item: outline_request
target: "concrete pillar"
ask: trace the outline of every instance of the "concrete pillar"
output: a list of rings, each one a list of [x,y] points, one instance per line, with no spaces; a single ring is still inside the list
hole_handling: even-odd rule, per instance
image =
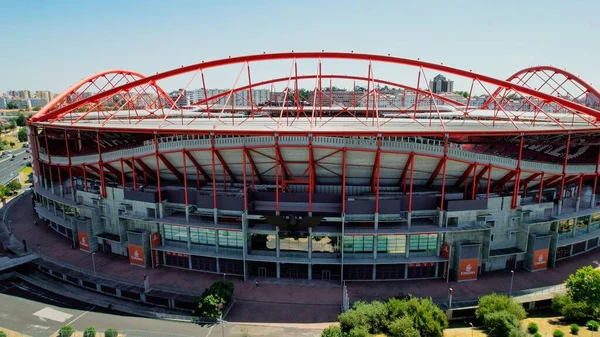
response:
[[[373,240],[373,259],[376,260],[377,258],[378,239],[378,235],[374,235]]]
[[[219,230],[215,230],[215,252],[218,253],[219,251]]]
[[[188,260],[189,268],[191,271],[192,267],[192,259],[191,255],[192,254],[188,255]]]
[[[144,303],[147,303],[146,299],[146,295],[143,293],[141,294],[140,295],[140,301]]]
[[[379,215],[380,214],[376,213],[374,215],[374,228],[377,232],[378,228],[378,221]]]
[[[438,227],[441,228],[443,227],[444,221],[445,211],[439,211],[438,220]]]
[[[60,185],[59,188],[59,193],[61,197],[64,197],[64,189],[63,185]]]
[[[406,234],[405,251],[405,255],[406,259],[408,259],[410,255],[409,253],[410,243],[410,235],[408,234]]]
[[[190,227],[187,227],[186,231],[187,233],[187,248],[190,249],[191,249],[191,231]]]
[[[582,198],[578,197],[576,198],[575,211],[576,212],[578,212],[580,208],[580,202],[581,200],[580,199]]]
[[[312,231],[312,227],[309,227],[308,230],[308,256],[309,262],[312,258],[312,237],[313,239]]]
[[[408,279],[408,264],[404,264],[404,269],[405,267],[404,274],[404,279]]]
[[[218,210],[219,209],[215,208],[213,210],[213,220],[215,225],[217,225],[218,221]]]
[[[220,265],[219,261],[220,263],[218,256],[216,259],[216,272],[219,273],[220,273]]]
[[[242,240],[243,246],[242,245],[243,253],[243,265],[244,281],[248,280],[247,279],[247,264],[246,260],[248,252],[248,239],[249,241],[247,227],[248,229],[247,211],[244,211],[244,213],[242,213],[242,224],[243,242]]]
[[[373,264],[372,275],[372,280],[375,281],[376,279],[376,269],[377,265],[375,264]]]
[[[280,243],[279,232],[279,228],[280,227],[276,226],[276,256],[277,260],[279,259],[280,255]]]
[[[312,264],[308,264],[308,280],[312,280]]]
[[[562,211],[562,200],[558,202],[557,211],[557,215],[560,215]]]
[[[164,206],[162,202],[158,204],[158,218],[162,219],[164,216]]]
[[[122,297],[121,289],[116,288],[116,297],[120,297],[118,298]]]
[[[590,201],[590,208],[594,207],[595,205],[595,194],[591,194]]]
[[[408,212],[407,215],[407,221],[408,229],[412,228],[411,227],[411,212]]]
[[[185,212],[186,222],[189,222],[189,207],[187,204],[185,207]]]
[[[168,299],[168,307],[171,309],[175,309],[175,304],[173,299]]]

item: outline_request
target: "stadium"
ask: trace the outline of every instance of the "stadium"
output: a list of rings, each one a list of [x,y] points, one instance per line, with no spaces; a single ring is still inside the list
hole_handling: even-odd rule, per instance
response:
[[[206,61],[147,76],[127,70],[107,70],[84,79],[55,98],[27,122],[33,158],[35,212],[78,250],[127,256],[133,268],[178,268],[243,277],[288,278],[315,280],[395,280],[435,278],[469,282],[490,271],[522,269],[537,272],[560,266],[560,261],[599,247],[600,211],[595,199],[600,159],[599,143],[600,93],[575,74],[549,65],[522,69],[504,80],[439,64],[390,56],[322,51],[261,54]],[[435,91],[430,82],[438,72],[460,81],[468,91],[460,97]],[[229,84],[227,90],[209,90],[212,81]],[[174,83],[181,89],[168,94],[163,88]]]

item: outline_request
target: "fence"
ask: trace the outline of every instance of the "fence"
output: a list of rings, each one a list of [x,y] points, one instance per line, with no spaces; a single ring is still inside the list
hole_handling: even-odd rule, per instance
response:
[[[119,337],[194,337],[196,336],[153,331],[133,330],[117,330]],[[38,337],[59,336],[57,332],[52,334],[48,331],[23,331],[22,334],[33,337]],[[84,332],[82,331],[75,331],[70,337],[84,337]],[[105,331],[101,330],[96,330],[95,337],[103,337]],[[11,337],[11,334],[7,334],[8,337]]]

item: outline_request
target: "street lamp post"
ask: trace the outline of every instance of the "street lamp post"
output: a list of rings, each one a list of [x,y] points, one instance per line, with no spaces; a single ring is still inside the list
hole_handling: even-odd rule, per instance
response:
[[[448,303],[448,308],[451,308],[452,306],[453,289],[451,288],[449,288]]]
[[[514,270],[511,270],[511,279],[509,293],[509,297],[512,297],[512,293],[514,277]]]
[[[470,321],[469,323],[470,327],[471,325],[472,337],[474,336],[474,326]]]
[[[219,320],[221,325],[222,335],[222,337],[224,337],[225,336],[224,331],[223,311],[224,305],[223,307],[223,303],[219,303],[218,307],[220,311],[220,316]]]
[[[37,244],[38,252],[41,258],[42,254],[41,252],[41,248],[40,244]]]
[[[94,256],[95,258],[95,252],[92,252],[91,255],[92,262],[93,268],[94,276],[96,276],[96,271],[95,260]]]

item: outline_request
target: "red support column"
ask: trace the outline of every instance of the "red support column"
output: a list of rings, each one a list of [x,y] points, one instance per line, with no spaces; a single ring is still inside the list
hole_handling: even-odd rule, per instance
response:
[[[121,174],[123,190],[125,190],[126,185],[125,178],[124,165],[122,157],[120,160]]]
[[[521,164],[523,147],[524,137],[521,133],[519,145],[519,150],[517,162],[517,172],[515,178],[513,194],[512,203],[512,209],[516,209],[518,205],[518,199],[520,188]]]
[[[583,179],[584,177],[582,173],[579,178],[579,183],[578,187],[577,198],[580,198],[581,195],[581,191],[583,183]]]
[[[196,167],[196,181],[197,189],[201,188],[200,187],[200,179],[199,175],[200,173],[198,169]]]
[[[477,163],[475,163],[473,170],[472,190],[471,195],[471,200],[473,200],[475,199],[477,182]]]
[[[599,174],[600,158],[600,150],[599,148],[596,166],[593,185],[592,190],[592,196],[590,200],[591,201],[590,206],[590,208],[596,206],[592,204],[596,203],[595,202],[595,196],[597,188],[598,178]]]
[[[564,192],[564,188],[566,175],[566,169],[568,161],[570,142],[571,137],[570,132],[567,137],[567,140],[565,152],[565,156],[563,164],[562,177],[560,186],[559,201],[559,207],[562,207],[562,201]]]
[[[154,133],[154,139],[155,155],[156,175],[158,194],[158,199],[159,203],[162,203],[161,181],[160,176],[160,174],[159,151],[158,142],[156,133]]]
[[[98,158],[99,174],[101,182],[101,194],[103,198],[106,198],[106,188],[104,176],[104,168],[102,158],[102,153],[100,143],[99,131],[97,131],[96,137],[98,154]]]
[[[217,206],[216,187],[216,173],[215,162],[214,135],[210,135],[211,147],[211,156],[212,174],[213,204],[214,209],[217,209],[218,204]]]
[[[444,149],[443,158],[444,162],[442,172],[442,179],[441,194],[440,207],[440,211],[444,211],[445,188],[446,180],[447,161],[448,147],[448,135],[445,135],[444,140]]]
[[[136,191],[137,189],[136,171],[135,166],[135,162],[133,157],[132,156],[131,161],[132,174],[133,182],[133,190]]]
[[[345,214],[346,201],[345,200],[346,190],[345,192],[346,182],[346,164],[347,150],[345,146],[343,150],[342,163],[342,192],[341,190],[342,196],[342,213]]]
[[[74,185],[74,181],[72,171],[72,163],[70,154],[70,150],[68,142],[67,133],[66,128],[64,132],[65,138],[65,144],[68,161],[68,170],[71,188],[71,192],[74,198],[75,189]]]
[[[247,211],[248,207],[247,208],[248,203],[247,194],[246,168],[247,170],[246,159],[246,152],[242,150],[242,164],[243,184],[244,204],[244,211]]]
[[[184,196],[185,204],[187,207],[188,203],[188,194],[187,175],[187,170],[186,155],[184,150],[182,150],[183,175],[184,179],[183,178],[184,186]]]
[[[52,163],[51,158],[50,150],[49,148],[47,134],[47,128],[44,128],[44,133],[46,149],[46,153],[48,158],[48,162],[47,163],[49,172],[50,186],[53,186],[53,179],[51,163]],[[52,192],[54,193],[54,189]]]
[[[276,213],[279,214],[279,152],[277,149],[277,137],[279,136],[275,136],[275,186],[276,196],[275,194],[276,202]]]
[[[544,182],[544,173],[542,170],[540,177],[539,192],[538,199],[538,203],[541,203],[542,201],[543,188]]]
[[[488,170],[487,181],[486,198],[487,199],[491,198],[490,197],[491,179],[491,175],[493,166],[492,168],[491,164]]]
[[[414,166],[414,155],[413,155],[410,168],[410,174],[409,191],[409,195],[408,210],[409,214],[411,213],[412,209],[413,186]]]
[[[61,167],[60,165],[56,165],[58,178],[59,186],[62,187],[62,180],[61,171]]]

